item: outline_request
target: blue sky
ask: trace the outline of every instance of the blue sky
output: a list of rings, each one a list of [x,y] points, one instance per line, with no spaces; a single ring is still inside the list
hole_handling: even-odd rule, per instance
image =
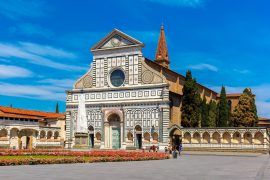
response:
[[[198,82],[219,91],[222,84],[226,86],[228,93],[242,92],[245,87],[251,87],[256,95],[259,115],[265,117],[270,117],[270,76],[269,70],[270,44],[270,25],[269,21],[270,13],[269,8],[270,2],[266,0],[247,1],[242,0],[131,0],[75,1],[71,0],[61,1],[48,0],[48,1],[5,0],[0,2],[0,105],[13,105],[13,107],[50,111],[54,111],[56,102],[60,102],[60,110],[65,111],[65,90],[70,89],[77,78],[84,74],[92,60],[89,48],[102,38],[115,27],[145,43],[144,56],[153,59],[154,57],[161,23],[164,23],[172,69],[182,74],[191,69]]]

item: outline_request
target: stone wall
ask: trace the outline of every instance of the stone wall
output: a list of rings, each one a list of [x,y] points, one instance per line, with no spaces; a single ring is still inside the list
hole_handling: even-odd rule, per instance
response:
[[[224,128],[180,128],[176,126],[172,126],[169,132],[171,138],[170,142],[172,145],[174,140],[173,138],[176,131],[180,132],[179,138],[182,138],[183,148],[187,148],[189,149],[196,148],[225,149],[263,149],[267,150],[269,147],[269,133],[266,128],[257,127],[237,128],[232,127]]]

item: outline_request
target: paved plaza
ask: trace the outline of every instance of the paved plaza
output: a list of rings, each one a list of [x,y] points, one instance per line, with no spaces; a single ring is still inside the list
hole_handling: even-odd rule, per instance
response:
[[[13,179],[25,179],[29,180],[44,179],[69,179],[114,180],[133,179],[131,180],[152,179],[169,180],[173,179],[177,180],[186,179],[190,180],[195,179],[201,180],[205,179],[218,180],[222,179],[227,180],[235,179],[236,180],[242,179],[246,180],[253,179],[257,180],[261,179],[270,180],[270,159],[268,155],[244,155],[240,156],[222,155],[183,155],[180,159],[175,159],[155,161],[129,162],[100,163],[86,164],[46,165],[24,166],[10,166],[0,167],[0,179],[6,180]]]

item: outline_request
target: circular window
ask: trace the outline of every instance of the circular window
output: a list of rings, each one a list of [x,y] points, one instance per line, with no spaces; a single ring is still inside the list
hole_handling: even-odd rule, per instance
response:
[[[125,75],[123,71],[119,69],[116,69],[118,70],[114,70],[111,74],[110,79],[112,85],[116,87],[118,87],[122,85],[123,85],[125,79]]]

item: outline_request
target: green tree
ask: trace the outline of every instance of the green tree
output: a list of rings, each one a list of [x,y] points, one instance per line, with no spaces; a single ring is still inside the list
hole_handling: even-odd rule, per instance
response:
[[[222,86],[220,95],[220,99],[218,103],[218,108],[217,113],[218,111],[217,118],[216,126],[219,127],[227,127],[229,122],[229,112],[228,103],[226,95],[226,91],[224,86]]]
[[[217,111],[217,105],[215,101],[211,100],[209,104],[208,120],[207,123],[209,128],[210,127],[216,127]]]
[[[207,101],[205,95],[201,104],[201,126],[204,127],[208,127],[208,106]]]
[[[243,92],[243,93],[247,93],[252,100],[251,105],[252,103],[251,107],[252,105],[252,111],[255,115],[255,118],[253,126],[257,126],[258,121],[259,119],[257,113],[257,109],[255,99],[255,97],[250,88],[246,88]]]
[[[201,118],[201,108],[200,110],[201,99],[198,91],[198,87],[195,79],[192,78],[192,74],[191,71],[187,71],[186,76],[185,83],[183,89],[183,96],[182,105],[181,109],[182,113],[181,117],[182,121],[182,125],[185,127],[198,127],[200,126]]]
[[[258,121],[257,110],[255,102],[255,98],[250,89],[245,89],[239,99],[239,101],[233,113],[232,114],[232,121],[234,126],[239,127],[249,127],[256,126]]]
[[[58,113],[59,113],[59,105],[57,101],[56,106],[56,108],[55,112]]]

